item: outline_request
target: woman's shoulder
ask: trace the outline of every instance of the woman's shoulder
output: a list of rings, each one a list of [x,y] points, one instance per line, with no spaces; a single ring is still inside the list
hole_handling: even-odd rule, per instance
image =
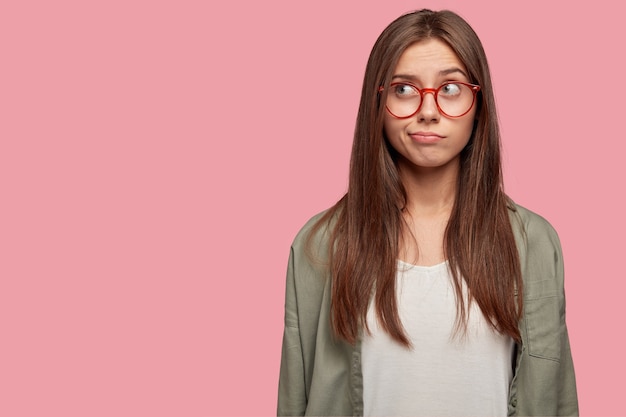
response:
[[[294,268],[301,270],[310,270],[318,273],[326,271],[329,264],[330,251],[329,250],[332,231],[333,227],[336,222],[336,211],[330,208],[316,214],[309,218],[297,233],[291,245],[291,255],[293,260]]]
[[[297,233],[294,239],[294,244],[298,244],[306,240],[314,229],[321,227],[321,225],[317,226],[320,221],[323,217],[327,215],[328,209],[314,215],[307,220]]]
[[[292,247],[295,249],[301,249],[305,247],[313,245],[317,246],[321,245],[325,246],[327,243],[333,227],[336,222],[336,214],[333,210],[333,208],[329,208],[314,215],[308,219],[298,232],[293,240]]]
[[[557,232],[550,222],[540,215],[518,204],[511,201],[509,204],[509,213],[514,233],[528,241],[547,240],[553,243],[559,244],[559,240]]]
[[[556,292],[558,288],[563,288],[563,257],[561,245],[557,232],[551,224],[543,217],[534,212],[514,203],[510,208],[511,223],[518,249],[526,288],[525,293],[530,297],[534,297],[534,293],[543,294],[547,287],[552,288],[551,292]],[[537,281],[542,282],[539,286],[533,283]],[[554,280],[548,279],[553,276]],[[548,284],[549,280],[553,284]]]

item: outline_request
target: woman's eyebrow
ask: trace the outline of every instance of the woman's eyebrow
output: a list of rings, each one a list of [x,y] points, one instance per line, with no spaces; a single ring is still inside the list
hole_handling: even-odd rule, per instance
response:
[[[446,69],[439,72],[440,75],[443,76],[458,72],[465,76],[467,78],[468,78],[467,74],[462,70],[460,68],[454,67],[452,68]]]
[[[397,79],[404,79],[412,81],[414,81],[418,80],[418,77],[408,74],[397,74],[392,76],[392,80]]]
[[[469,78],[465,72],[461,69],[457,67],[453,67],[451,68],[450,68],[439,71],[439,76],[446,76],[455,73],[459,73],[466,77],[467,78]],[[417,81],[419,77],[409,74],[397,74],[392,76],[392,80],[397,79],[404,79],[412,81]]]

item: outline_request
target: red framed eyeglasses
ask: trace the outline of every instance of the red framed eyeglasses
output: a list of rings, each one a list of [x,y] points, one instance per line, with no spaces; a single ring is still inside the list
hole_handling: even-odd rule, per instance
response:
[[[449,118],[458,118],[463,116],[471,110],[476,100],[476,93],[481,90],[479,85],[456,81],[450,81],[444,83],[437,88],[419,88],[412,83],[404,82],[395,82],[390,84],[387,96],[386,109],[393,117],[400,119],[408,118],[413,116],[419,111],[424,100],[424,95],[428,93],[432,93],[437,107],[440,113]],[[380,86],[379,92],[384,91],[384,87]]]

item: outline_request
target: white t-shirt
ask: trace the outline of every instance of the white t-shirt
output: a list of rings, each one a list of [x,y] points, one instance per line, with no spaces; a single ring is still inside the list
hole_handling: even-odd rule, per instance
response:
[[[362,357],[364,415],[369,416],[506,416],[507,412],[509,387],[513,373],[514,342],[511,338],[495,332],[486,320],[475,302],[470,306],[467,333],[455,332],[456,308],[455,292],[447,262],[428,267],[416,266],[398,261],[397,285],[398,309],[401,321],[412,344],[411,350],[394,341],[379,327],[373,303],[368,310],[368,324],[372,334],[363,336]]]

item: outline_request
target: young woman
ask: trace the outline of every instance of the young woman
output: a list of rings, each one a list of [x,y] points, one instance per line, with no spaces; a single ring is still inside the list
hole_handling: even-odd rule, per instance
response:
[[[288,265],[284,333],[278,404],[278,415],[576,415],[578,411],[574,373],[565,321],[562,253],[556,232],[544,219],[512,202],[503,192],[500,153],[500,137],[489,71],[484,51],[476,34],[464,20],[452,12],[422,10],[399,17],[384,30],[374,46],[367,64],[352,151],[349,185],[346,195],[332,208],[310,220],[294,240]]]

